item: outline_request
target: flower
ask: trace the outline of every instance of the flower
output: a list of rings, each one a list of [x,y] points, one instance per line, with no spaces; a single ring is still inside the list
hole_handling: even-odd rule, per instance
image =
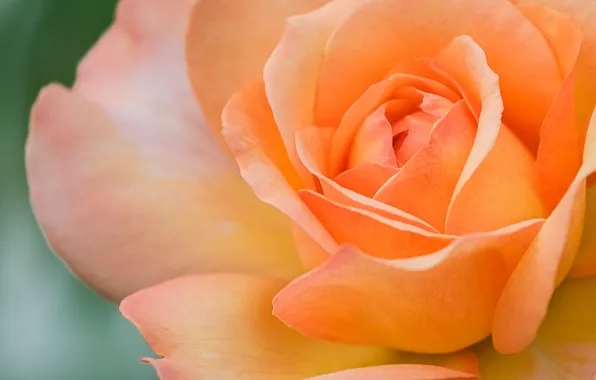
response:
[[[163,379],[300,379],[315,376],[320,380],[381,379],[592,379],[596,374],[596,308],[590,301],[596,294],[596,241],[590,231],[596,223],[596,115],[596,4],[580,0],[417,0],[311,0],[263,1],[121,0],[116,21],[81,64],[72,91],[53,84],[42,91],[32,113],[27,162],[32,204],[51,246],[79,276],[112,300],[123,300],[120,307],[162,359],[149,359]]]

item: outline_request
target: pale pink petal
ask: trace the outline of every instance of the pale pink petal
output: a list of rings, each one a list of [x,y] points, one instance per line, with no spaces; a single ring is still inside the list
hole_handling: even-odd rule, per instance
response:
[[[183,36],[191,0],[123,0],[119,6],[116,21],[81,64],[73,92],[54,85],[42,91],[33,110],[27,152],[28,177],[34,211],[51,245],[74,271],[102,293],[116,300],[136,290],[181,274],[217,271],[257,272],[291,277],[301,272],[291,241],[290,226],[285,217],[259,201],[240,177],[235,163],[218,144],[195,103],[184,71]]]

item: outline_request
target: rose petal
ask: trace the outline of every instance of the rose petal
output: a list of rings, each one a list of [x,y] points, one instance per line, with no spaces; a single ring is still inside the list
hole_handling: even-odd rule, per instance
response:
[[[399,171],[396,167],[368,163],[361,165],[346,171],[337,176],[335,180],[339,185],[346,188],[368,197],[372,198],[379,189],[393,176]]]
[[[278,280],[241,275],[209,275],[180,278],[138,292],[124,300],[120,306],[121,313],[136,325],[152,348],[167,359],[155,361],[163,380],[180,378],[169,374],[179,372],[189,375],[188,379],[298,380],[307,377],[365,365],[391,363],[392,354],[380,348],[352,347],[308,339],[286,327],[271,314],[271,299],[284,284]]]
[[[290,0],[284,1],[256,0],[230,3],[230,0],[203,0],[195,1],[190,14],[186,40],[186,56],[188,73],[192,86],[209,123],[218,133],[221,128],[221,112],[231,95],[253,77],[261,76],[264,65],[281,38],[288,17],[317,9],[329,0]]]
[[[405,0],[366,1],[333,35],[326,47],[326,55],[321,69],[317,97],[315,125],[334,125],[371,83],[379,82],[396,62],[427,56],[433,56],[452,39],[460,35],[469,34],[487,53],[489,64],[501,78],[501,86],[506,107],[505,120],[516,127],[515,132],[524,136],[524,140],[536,147],[539,126],[561,82],[557,65],[548,45],[540,33],[523,15],[517,8],[507,1],[495,0],[480,1],[472,0],[425,0],[413,2]],[[525,52],[513,56],[510,52]]]
[[[295,190],[288,181],[298,187],[299,181],[289,162],[266,97],[263,82],[261,81],[246,86],[231,98],[222,113],[223,125],[223,133],[240,167],[242,175],[252,188],[259,199],[274,206],[283,212],[295,223],[310,234],[325,250],[332,251],[336,249],[337,245],[315,217],[296,194]],[[285,176],[284,173],[294,173],[294,178]]]
[[[460,101],[437,123],[433,130],[430,143],[417,154],[393,177],[382,187],[373,198],[417,216],[440,230],[444,230],[446,213],[454,190],[473,143],[476,130],[476,123],[469,111],[465,102]]]
[[[552,380],[565,379],[592,380],[596,374],[596,303],[590,302],[596,298],[596,277],[591,277],[584,279],[566,282],[556,291],[550,305],[548,313],[533,344],[520,353],[512,355],[501,355],[492,349],[489,344],[482,345],[477,351],[480,361],[480,372],[483,379],[488,380]]]
[[[565,79],[547,114],[540,131],[540,142],[537,154],[537,167],[541,188],[542,196],[549,210],[553,210],[569,187],[581,165],[583,146],[587,124],[578,123],[575,117],[575,68],[582,41],[581,31],[575,26],[569,16],[545,7],[535,6],[521,6],[520,8],[524,13],[541,31],[549,43],[558,59],[561,74]]]
[[[584,0],[516,0],[511,2],[523,5],[537,5],[546,6],[564,13],[570,15],[575,24],[580,27],[584,38],[577,64],[576,81],[576,112],[578,119],[581,123],[589,121],[596,101],[596,3]]]
[[[504,285],[516,261],[533,239],[543,221],[537,220],[526,222],[498,231],[461,238],[442,250],[426,256],[400,260],[384,260],[366,255],[349,246],[344,247],[322,266],[297,279],[281,291],[274,300],[274,313],[286,323],[306,335],[350,344],[372,344],[419,352],[434,353],[451,352],[475,343],[489,334],[494,309]]]
[[[358,166],[366,164],[374,164],[397,167],[396,160],[393,148],[393,141],[392,126],[385,116],[385,107],[381,107],[367,117],[361,126],[354,139],[348,158],[348,168],[351,169]]]
[[[407,88],[412,87],[427,92],[439,95],[453,101],[457,101],[460,97],[444,84],[430,79],[407,74],[396,73],[387,79],[371,85],[366,91],[346,112],[338,126],[332,142],[330,157],[330,171],[331,175],[339,174],[345,166],[350,147],[359,128],[368,116],[380,106],[394,97],[396,90],[403,87]],[[398,119],[416,110],[424,99],[421,95],[413,98],[409,97],[398,98],[399,104],[393,104],[394,117]]]
[[[596,234],[592,233],[592,231],[596,231],[596,186],[592,185],[593,186],[588,185],[586,192],[586,203],[583,232],[578,252],[572,267],[569,273],[570,277],[596,276]]]
[[[447,233],[459,234],[486,231],[503,227],[524,220],[543,217],[545,212],[540,198],[533,157],[513,133],[500,123],[500,118],[503,107],[499,91],[498,77],[488,67],[483,51],[470,37],[463,36],[455,39],[438,54],[437,60],[441,68],[453,78],[460,88],[473,113],[478,116],[478,127],[474,143],[456,186],[448,210],[445,229]]]
[[[51,245],[75,272],[108,297],[117,300],[134,291],[180,274],[216,271],[254,272],[292,277],[301,272],[300,264],[294,256],[289,226],[285,217],[257,200],[239,175],[235,163],[218,145],[195,103],[184,71],[183,36],[190,1],[126,0],[121,2],[115,23],[81,64],[74,93],[57,86],[51,86],[42,92],[33,110],[27,152],[27,169],[33,207]],[[260,215],[261,223],[254,223],[254,215]]]
[[[315,100],[317,79],[327,40],[331,34],[359,4],[362,0],[343,0],[331,2],[309,13],[293,17],[289,19],[282,38],[267,62],[263,74],[266,85],[266,92],[282,137],[286,145],[290,158],[304,176],[305,171],[297,157],[295,149],[294,136],[297,131],[314,125],[313,120],[313,112]],[[323,128],[331,125],[318,125]]]
[[[585,198],[586,178],[596,170],[596,113],[595,111],[588,132],[584,152],[584,162],[576,178],[558,205],[546,221],[535,241],[525,254],[506,286],[496,309],[493,324],[493,342],[497,350],[502,353],[513,353],[521,351],[532,342],[540,325],[546,314],[548,305],[555,289],[567,275],[575,258],[582,235],[585,209]]]
[[[332,201],[320,194],[309,190],[299,190],[299,196],[336,241],[341,244],[346,243],[353,244],[368,254],[377,257],[392,259],[418,256],[428,254],[437,251],[453,241],[454,237],[427,231],[408,224],[383,217],[371,212],[343,205]]]
[[[474,375],[459,371],[455,371],[450,369],[432,366],[418,365],[394,365],[392,366],[383,366],[354,369],[308,379],[309,380],[361,380],[378,378],[379,379],[419,380],[452,380],[479,379]]]
[[[531,154],[523,144],[506,126],[502,125],[493,148],[464,187],[450,207],[447,217],[445,231],[451,234],[464,234],[474,232],[488,231],[533,218],[542,218],[548,215],[541,198],[535,161]]]

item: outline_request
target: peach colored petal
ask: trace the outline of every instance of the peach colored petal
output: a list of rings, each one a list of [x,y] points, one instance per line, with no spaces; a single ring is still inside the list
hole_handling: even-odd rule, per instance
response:
[[[519,6],[525,15],[538,27],[549,43],[558,61],[562,77],[565,79],[547,114],[540,131],[540,142],[537,154],[537,167],[541,188],[541,192],[549,211],[553,210],[569,187],[581,165],[581,158],[587,123],[583,125],[575,119],[575,67],[582,43],[582,33],[574,24],[568,15],[540,6]]]
[[[337,245],[315,217],[299,198],[282,171],[282,167],[289,168],[288,159],[284,154],[285,149],[280,143],[281,139],[265,96],[263,84],[261,82],[252,85],[248,85],[232,97],[222,112],[223,127],[223,134],[238,162],[242,175],[252,188],[259,199],[274,206],[283,212],[293,221],[306,231],[322,246],[329,251],[335,250]],[[281,160],[283,165],[273,161]]]
[[[582,160],[583,145],[585,137],[585,126],[580,125],[575,118],[575,96],[574,92],[575,80],[575,74],[571,73],[566,79],[554,101],[541,128],[540,141],[537,154],[536,164],[542,199],[546,207],[551,211],[555,208],[573,181],[577,172],[581,166]]]
[[[546,6],[570,15],[575,24],[580,27],[584,38],[580,53],[578,59],[576,76],[576,113],[581,124],[582,123],[588,121],[596,103],[596,3],[588,0],[517,0],[512,2],[522,5],[537,5]]]
[[[193,2],[194,5],[190,13],[186,39],[186,57],[188,74],[194,91],[209,124],[219,133],[221,126],[221,113],[230,96],[253,77],[261,76],[264,65],[281,38],[288,17],[317,9],[329,0],[286,0],[282,1],[256,0],[231,3],[227,0],[202,0]]]
[[[27,166],[32,205],[51,245],[75,272],[108,297],[117,300],[132,292],[179,274],[227,270],[273,274],[291,277],[300,273],[300,266],[294,257],[289,226],[284,217],[256,199],[232,165],[208,150],[190,150],[193,144],[210,144],[209,129],[178,127],[180,132],[177,139],[168,136],[152,142],[147,138],[151,133],[136,135],[138,142],[126,137],[135,124],[114,125],[98,106],[63,88],[53,85],[42,91],[32,113],[31,126],[27,149]],[[255,213],[261,216],[262,224],[253,223]]]
[[[524,220],[543,217],[545,211],[539,195],[534,161],[532,156],[512,132],[500,124],[500,118],[503,107],[499,91],[498,77],[488,67],[483,51],[470,37],[463,36],[455,39],[438,54],[437,61],[442,69],[455,79],[471,109],[478,117],[478,127],[474,144],[455,188],[448,210],[445,230],[449,233],[459,234],[484,231],[499,228]]]
[[[419,151],[429,143],[431,132],[435,123],[439,117],[425,113],[421,111],[417,111],[405,117],[401,120],[393,124],[394,131],[398,131],[396,141],[393,146],[395,155],[399,166],[403,166]]]
[[[235,163],[219,146],[192,98],[192,92],[184,71],[183,36],[190,1],[125,0],[120,3],[115,22],[80,65],[74,93],[54,85],[42,91],[33,110],[27,152],[28,178],[33,208],[51,245],[75,272],[108,297],[117,300],[139,289],[181,274],[217,271],[253,272],[292,277],[302,270],[294,255],[290,227],[286,217],[260,202],[240,177]],[[260,215],[261,223],[254,223],[254,214]]]
[[[394,176],[376,193],[375,199],[417,216],[440,230],[444,229],[447,210],[454,190],[473,143],[476,130],[476,123],[469,111],[465,102],[460,101],[437,123],[433,130],[430,143],[417,154]]]
[[[397,167],[396,160],[393,148],[393,141],[392,126],[385,115],[386,111],[385,107],[381,107],[366,118],[355,136],[348,158],[347,168],[351,169],[366,164],[374,164]]]
[[[588,185],[586,192],[586,202],[585,217],[582,237],[577,255],[569,274],[570,277],[596,276],[596,234],[592,233],[596,230],[596,186],[592,185],[593,186]]]
[[[519,8],[523,13],[539,30],[548,43],[556,58],[559,68],[561,77],[564,78],[569,75],[576,65],[579,52],[581,48],[583,37],[580,29],[574,23],[570,16],[547,7],[526,5],[520,5]]]
[[[596,112],[594,112],[588,133],[584,150],[584,162],[576,178],[560,202],[546,221],[535,241],[525,254],[506,285],[496,310],[493,325],[493,342],[497,350],[502,353],[513,353],[521,351],[532,342],[540,325],[546,314],[549,302],[555,289],[565,277],[569,271],[577,252],[582,235],[586,202],[585,198],[586,178],[596,170]]]
[[[460,193],[478,168],[493,148],[499,134],[503,104],[500,93],[499,84],[499,78],[489,67],[483,50],[468,36],[462,36],[454,39],[438,54],[437,59],[441,70],[445,70],[454,81],[460,89],[472,112],[478,119],[478,126],[474,144],[455,188],[449,208],[452,208]]]
[[[316,377],[307,380],[355,380],[378,379],[420,380],[453,380],[478,379],[477,376],[462,372],[440,367],[421,365],[404,365],[393,365],[353,369]]]
[[[451,205],[446,221],[445,232],[453,234],[462,234],[476,232],[488,231],[529,219],[547,217],[547,213],[541,198],[535,161],[531,154],[523,144],[506,126],[502,125],[493,148],[461,191]]]
[[[271,314],[271,300],[284,283],[274,279],[232,274],[213,274],[180,278],[140,291],[125,299],[120,306],[121,313],[134,323],[152,348],[167,359],[153,360],[164,380],[185,379],[200,379],[299,380],[307,377],[360,366],[391,363],[392,353],[380,348],[350,347],[309,339],[286,327]]]
[[[546,41],[533,24],[529,22],[517,8],[507,1],[497,0],[478,1],[474,0],[421,0],[413,2],[406,0],[367,1],[333,34],[327,45],[325,59],[321,68],[315,112],[317,125],[332,125],[337,123],[346,111],[365,91],[367,86],[380,80],[396,62],[434,55],[454,38],[460,35],[470,35],[487,53],[489,65],[501,77],[501,86],[506,107],[505,120],[516,126],[516,132],[524,136],[524,140],[536,145],[538,135],[538,128],[561,81],[556,61]],[[515,55],[511,52],[525,52]]]
[[[534,237],[543,221],[537,220],[522,223],[494,232],[468,236],[457,240],[442,250],[427,256],[398,260],[385,260],[368,256],[349,246],[345,246],[322,266],[302,276],[283,289],[274,299],[274,314],[286,323],[306,335],[346,343],[379,345],[417,352],[432,353],[451,352],[468,346],[488,336],[495,306],[512,268],[510,263],[515,255],[521,256]]]
[[[395,208],[361,195],[355,192],[341,186],[336,182],[323,175],[322,172],[326,169],[327,159],[324,148],[328,146],[324,141],[328,141],[330,128],[320,128],[313,127],[300,131],[296,135],[297,151],[301,160],[307,169],[317,177],[319,181],[324,194],[331,199],[349,206],[354,206],[368,210],[373,210],[381,215],[394,220],[404,222],[431,231],[437,232],[432,226],[418,218]]]
[[[346,243],[353,244],[368,254],[377,257],[390,259],[412,257],[428,254],[436,251],[444,247],[453,241],[454,237],[429,231],[401,222],[382,217],[372,212],[340,204],[332,201],[323,195],[309,190],[299,190],[299,196],[336,241],[341,244]]]
[[[349,150],[358,129],[369,115],[380,106],[394,97],[395,91],[402,87],[413,87],[419,90],[440,95],[455,102],[460,97],[444,84],[430,79],[407,74],[397,73],[387,79],[371,85],[367,90],[347,111],[341,120],[334,136],[330,155],[331,175],[335,175],[342,171],[345,165]],[[393,105],[394,118],[398,119],[399,115],[404,116],[416,110],[424,98],[420,96],[414,99],[406,97],[399,99],[400,103]],[[315,124],[319,125],[329,125],[327,124]]]
[[[288,21],[281,40],[268,60],[263,73],[266,86],[266,92],[282,137],[285,143],[291,159],[301,173],[306,174],[296,154],[294,139],[295,132],[313,125],[313,113],[319,69],[322,61],[326,42],[331,34],[359,4],[362,0],[342,0],[331,2],[307,14],[291,17]],[[321,127],[331,127],[331,125],[317,125]]]
[[[392,166],[388,166],[368,163],[358,166],[342,173],[335,178],[335,182],[339,185],[347,189],[349,189],[365,196],[372,198],[379,189],[393,176],[398,172],[398,169]]]
[[[557,380],[562,379],[593,380],[596,374],[596,303],[590,302],[596,298],[596,277],[565,282],[555,293],[545,319],[533,344],[520,353],[512,355],[502,355],[498,353],[488,344],[483,345],[476,350],[479,357],[481,377],[485,380]]]

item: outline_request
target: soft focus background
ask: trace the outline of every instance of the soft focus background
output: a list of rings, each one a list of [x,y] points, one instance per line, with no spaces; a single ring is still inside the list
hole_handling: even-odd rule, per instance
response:
[[[29,207],[23,160],[29,109],[40,87],[52,81],[71,84],[77,62],[112,20],[116,0],[0,0],[0,380],[152,380],[156,378],[151,368],[138,362],[140,357],[153,355],[134,327],[119,314],[117,307],[95,294],[76,279],[48,249]]]

